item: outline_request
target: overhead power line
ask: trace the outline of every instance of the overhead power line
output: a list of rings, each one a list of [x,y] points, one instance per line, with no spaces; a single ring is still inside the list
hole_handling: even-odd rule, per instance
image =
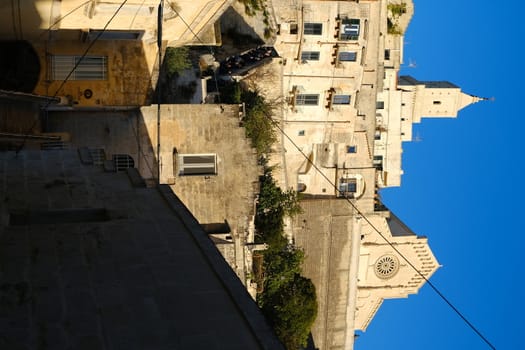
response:
[[[346,196],[346,200],[359,215],[371,226],[373,230],[377,232],[397,254],[399,254],[415,272],[425,280],[425,281],[434,291],[464,322],[471,329],[492,349],[496,349],[491,343],[463,314],[425,275],[414,266],[409,259],[404,256],[370,220],[362,211],[358,209],[356,205],[350,201]],[[285,132],[275,120],[273,123],[279,130],[292,144],[301,154],[321,175],[336,191],[340,192],[337,187],[302,150]],[[179,14],[174,8],[174,10],[186,26],[199,41],[204,44],[202,41],[190,27],[185,20]],[[216,85],[217,83],[215,73],[214,75]],[[216,90],[219,92],[218,85]]]
[[[399,251],[393,243],[388,240],[388,239],[371,221],[349,198],[344,197],[353,209],[369,224],[371,228],[381,236],[386,242],[418,275],[422,277],[425,281],[434,291],[464,322],[469,328],[492,349],[496,350],[495,346],[486,338],[448,298],[420,271],[415,266],[412,262]],[[339,193],[342,193],[333,182],[323,172],[302,150],[287,134],[279,124],[277,121],[272,121],[275,126],[285,137],[300,153],[313,168]]]
[[[87,55],[91,49],[98,40],[104,33],[110,24],[128,0],[124,0],[106,23],[101,31],[97,35],[90,43],[68,74],[63,80],[60,85],[56,90],[51,99],[48,100],[48,101],[42,109],[46,112],[53,99],[58,96],[59,91],[60,91],[76,69],[82,61]],[[15,152],[15,156],[18,156],[19,152],[24,148],[28,138],[26,136],[21,144]],[[38,119],[33,122],[31,127],[27,130],[26,135],[29,135],[37,125]],[[71,11],[61,18],[62,19],[79,8],[86,3],[84,3]],[[50,28],[55,25],[58,21],[57,20]]]

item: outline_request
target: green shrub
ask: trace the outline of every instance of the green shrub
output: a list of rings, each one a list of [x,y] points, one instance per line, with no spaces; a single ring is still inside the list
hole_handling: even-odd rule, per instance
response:
[[[169,77],[180,74],[183,71],[192,67],[191,61],[189,58],[189,51],[187,47],[168,47],[165,54],[164,61],[166,72]]]

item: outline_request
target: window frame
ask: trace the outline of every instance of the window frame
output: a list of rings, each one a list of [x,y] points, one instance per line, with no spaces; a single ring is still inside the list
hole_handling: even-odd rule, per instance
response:
[[[338,185],[338,192],[339,196],[343,196],[343,197],[347,196],[352,197],[356,192],[357,194],[357,179],[355,178],[341,178]]]
[[[338,61],[341,62],[356,62],[357,60],[357,52],[355,51],[342,51],[338,53]]]
[[[357,145],[347,145],[347,153],[349,154],[353,154],[357,153]]]
[[[323,31],[323,23],[315,22],[305,22],[303,25],[303,34],[306,35],[322,35]]]
[[[334,94],[332,98],[332,105],[350,105],[351,103],[351,95],[347,94]]]
[[[320,95],[318,94],[297,94],[295,97],[295,105],[298,106],[318,106],[319,104]],[[315,99],[315,104],[314,102]]]
[[[361,33],[361,28],[360,19],[354,19],[356,18],[352,19],[346,19],[342,20],[341,25],[341,32],[339,36],[339,39],[343,41],[354,41],[359,39],[360,31]],[[347,25],[350,30],[346,34],[344,31],[344,29]]]
[[[51,80],[64,80],[67,78],[68,80],[85,81],[94,81],[107,80],[108,70],[108,56],[98,56],[92,55],[88,56],[70,55],[53,55],[51,58]]]
[[[213,153],[201,153],[197,154],[187,153],[182,154],[176,154],[176,170],[178,176],[202,176],[217,175],[217,155]],[[209,161],[203,161],[199,162],[197,158],[190,162],[190,157],[200,158],[204,158],[209,157]],[[188,169],[193,169],[191,170],[185,171]]]
[[[302,51],[301,54],[301,62],[306,61],[319,61],[320,57],[320,51]]]
[[[143,31],[121,30],[89,30],[87,37],[88,41],[101,40],[140,40],[143,35]]]

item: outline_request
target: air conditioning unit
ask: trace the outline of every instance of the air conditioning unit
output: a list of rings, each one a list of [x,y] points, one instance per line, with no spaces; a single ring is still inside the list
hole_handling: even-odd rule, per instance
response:
[[[359,24],[343,24],[342,27],[342,33],[350,35],[355,36],[359,35]]]

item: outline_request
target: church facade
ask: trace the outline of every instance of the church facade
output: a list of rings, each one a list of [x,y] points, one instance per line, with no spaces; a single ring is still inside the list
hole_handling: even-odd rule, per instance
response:
[[[272,163],[279,165],[274,174],[283,188],[301,191],[304,212],[291,220],[286,227],[288,238],[305,251],[306,259],[303,272],[314,282],[318,294],[319,312],[312,331],[314,346],[319,349],[353,349],[355,331],[365,331],[385,299],[404,298],[416,293],[440,266],[431,249],[427,238],[416,234],[381,202],[380,189],[402,185],[402,144],[413,139],[412,126],[424,117],[456,117],[460,110],[483,99],[463,92],[454,84],[444,81],[420,81],[412,77],[399,75],[403,60],[403,36],[414,13],[413,0],[389,0],[333,1],[302,0],[293,3],[273,0],[278,33],[274,46],[280,57],[273,63],[281,79],[277,87],[275,81],[259,81],[260,90],[265,91],[274,99],[281,98],[283,107],[276,116],[283,134],[281,142],[272,155]]]

